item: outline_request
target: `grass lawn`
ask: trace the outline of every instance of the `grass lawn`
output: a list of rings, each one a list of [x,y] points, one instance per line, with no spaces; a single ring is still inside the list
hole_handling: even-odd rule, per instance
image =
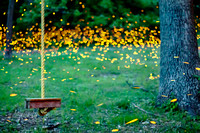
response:
[[[14,53],[15,58],[11,60],[4,60],[2,53],[0,56],[0,89],[1,93],[0,98],[0,120],[0,131],[5,132],[54,132],[129,132],[200,132],[200,118],[191,118],[184,112],[176,111],[176,104],[167,104],[166,108],[160,107],[155,108],[155,102],[158,90],[159,82],[159,48],[153,47],[136,48],[131,46],[107,47],[93,46],[95,47],[81,47],[78,49],[68,49],[62,48],[58,50],[50,49],[46,51],[45,74],[45,87],[46,97],[58,97],[62,99],[62,107],[52,111],[43,117],[39,116],[36,109],[25,109],[25,98],[40,98],[40,55],[38,51],[26,51],[19,53]]]

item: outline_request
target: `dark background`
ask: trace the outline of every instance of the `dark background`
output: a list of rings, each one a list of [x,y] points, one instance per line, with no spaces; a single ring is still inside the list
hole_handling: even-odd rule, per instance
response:
[[[151,27],[159,26],[159,21],[158,0],[125,0],[127,1],[121,0],[84,0],[80,1],[74,0],[58,0],[54,1],[50,0],[45,0],[45,4],[49,7],[45,7],[45,22],[50,24],[47,27],[57,26],[55,27],[73,28],[78,24],[82,27],[88,26],[90,27],[101,26],[105,28],[121,27],[129,29],[136,27],[144,26]],[[40,0],[18,0],[15,4],[13,23],[15,27],[14,31],[23,31],[39,22],[40,25],[40,3],[39,5]],[[0,7],[1,8],[0,13],[1,18],[0,23],[6,25],[7,18],[8,0],[1,0]],[[195,17],[197,21],[199,21],[198,17],[200,10],[200,0],[195,0],[194,5]],[[4,11],[6,13],[4,16]],[[52,21],[52,23],[48,22]]]

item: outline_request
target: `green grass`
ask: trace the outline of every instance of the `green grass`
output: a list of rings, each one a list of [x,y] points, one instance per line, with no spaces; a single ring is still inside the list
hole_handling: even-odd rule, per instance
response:
[[[47,53],[45,65],[46,73],[45,87],[46,97],[57,97],[62,98],[62,107],[48,113],[43,119],[37,115],[37,109],[28,110],[24,108],[24,98],[40,98],[40,61],[38,53],[29,54],[23,53],[14,53],[15,58],[11,60],[2,60],[3,56],[1,54],[0,67],[0,89],[1,93],[0,98],[0,107],[1,105],[0,115],[1,119],[0,126],[1,131],[8,132],[26,131],[35,132],[46,132],[43,126],[58,122],[61,124],[55,129],[58,132],[110,132],[114,129],[119,129],[119,132],[192,132],[200,132],[199,118],[191,118],[184,112],[173,110],[167,112],[162,108],[155,108],[155,102],[158,90],[159,78],[159,48],[131,48],[133,49],[112,47],[107,48],[101,47],[95,50],[91,47],[87,48],[80,48],[77,53],[72,50],[66,51],[64,48],[57,51]],[[148,92],[138,89],[132,89],[126,82],[145,88]],[[150,115],[134,107],[132,103],[145,110],[154,114],[159,114],[159,116]],[[130,124],[124,124],[134,119],[139,119],[135,122]],[[101,61],[96,59],[97,57],[102,58],[107,58],[107,60]],[[153,80],[149,79],[150,75],[157,78]],[[155,121],[157,124],[151,124],[150,121]],[[97,120],[101,124],[94,124]],[[14,92],[17,96],[11,97]],[[133,54],[135,50],[139,54]],[[130,58],[134,59],[136,61],[130,61]],[[75,108],[76,111],[70,110]],[[115,57],[117,60],[113,60]]]

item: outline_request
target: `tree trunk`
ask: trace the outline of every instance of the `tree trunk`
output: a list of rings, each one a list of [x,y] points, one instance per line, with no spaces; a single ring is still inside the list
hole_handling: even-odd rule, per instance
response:
[[[3,56],[7,59],[10,59],[12,56],[12,44],[11,46],[12,40],[12,34],[13,18],[14,6],[15,0],[9,0],[8,10],[7,17],[7,26],[6,41],[6,47],[5,56]]]
[[[160,59],[161,57],[160,68],[160,82],[158,100],[158,104],[161,104],[167,100],[176,99],[180,109],[188,111],[191,115],[195,115],[200,114],[200,81],[193,75],[199,75],[200,73],[196,68],[200,67],[200,61],[198,53],[198,48],[195,27],[193,11],[193,0],[159,0],[160,25],[161,49],[161,54]]]

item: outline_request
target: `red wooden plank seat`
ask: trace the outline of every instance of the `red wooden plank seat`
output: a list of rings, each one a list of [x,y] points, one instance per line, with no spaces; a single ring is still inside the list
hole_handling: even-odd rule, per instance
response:
[[[59,108],[61,105],[61,98],[27,98],[25,99],[26,103],[26,107],[27,109],[34,108]]]
[[[44,116],[45,115],[50,111],[54,109],[59,108],[61,105],[61,98],[27,98],[25,99],[26,103],[26,107],[27,109],[34,108],[39,108],[38,113],[40,116]]]

